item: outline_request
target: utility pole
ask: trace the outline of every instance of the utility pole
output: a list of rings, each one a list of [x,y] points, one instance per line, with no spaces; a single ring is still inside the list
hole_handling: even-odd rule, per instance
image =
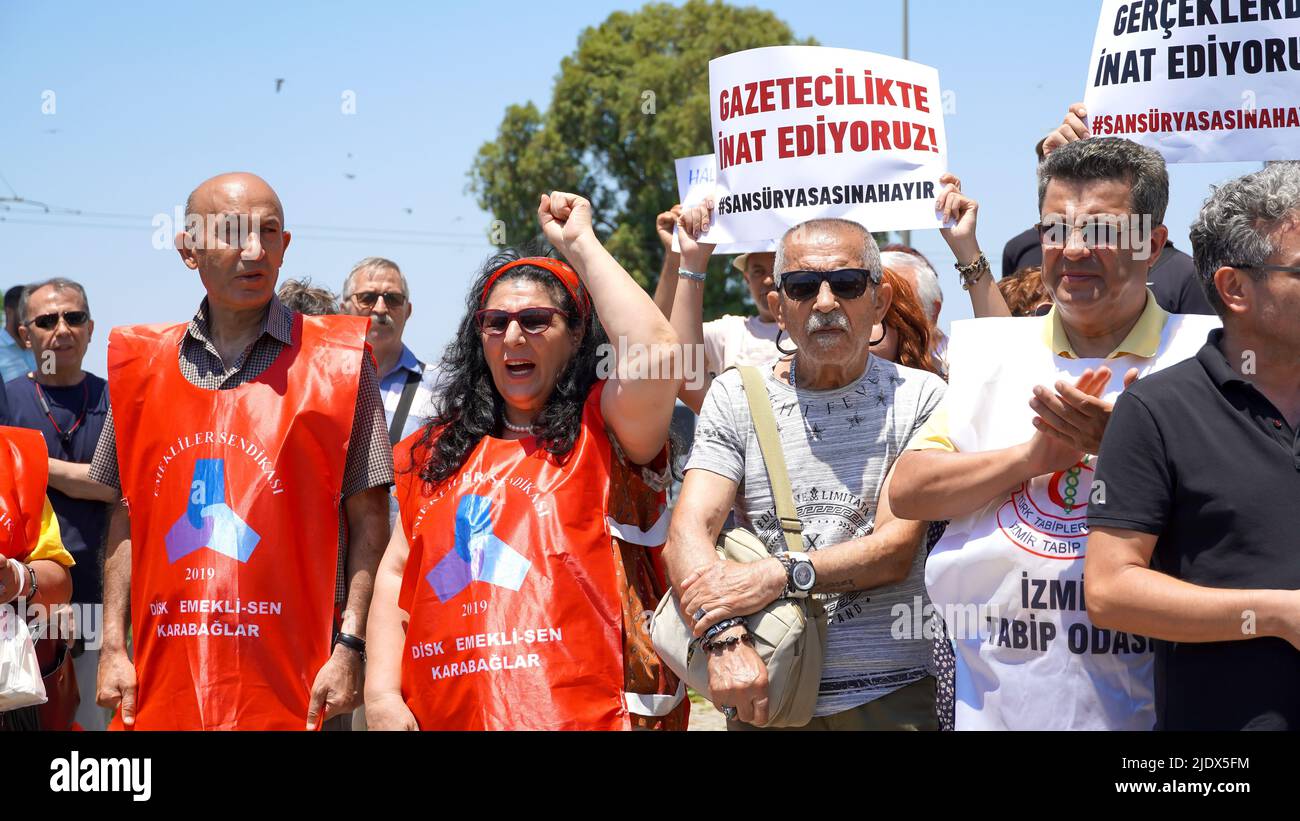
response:
[[[909,24],[909,0],[902,0],[902,57],[905,61],[909,59],[909,36],[908,32]],[[911,230],[903,230],[901,233],[901,240],[904,245],[911,246]]]

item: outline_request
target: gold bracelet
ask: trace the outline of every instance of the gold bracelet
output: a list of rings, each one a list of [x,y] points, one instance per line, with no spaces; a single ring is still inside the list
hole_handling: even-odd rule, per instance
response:
[[[958,264],[954,265],[960,276],[963,289],[968,291],[986,274],[991,273],[990,267],[985,255],[981,252],[974,261],[964,266]]]

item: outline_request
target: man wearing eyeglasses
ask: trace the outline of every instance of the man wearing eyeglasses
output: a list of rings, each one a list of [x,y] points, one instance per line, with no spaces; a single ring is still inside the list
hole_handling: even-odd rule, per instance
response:
[[[1190,230],[1197,268],[1223,324],[1192,358],[1136,384],[1119,398],[1104,437],[1097,482],[1104,482],[1108,493],[1089,508],[1090,546],[1086,564],[1088,610],[1098,625],[1155,636],[1156,728],[1172,730],[1300,729],[1300,494],[1300,222],[1300,163],[1280,162],[1216,187]]]
[[[21,322],[18,307],[24,289],[23,286],[13,286],[4,293],[4,325],[0,333],[0,384],[19,377],[33,369],[36,361],[32,353],[20,339],[20,330]]]
[[[436,371],[420,360],[403,342],[404,329],[413,311],[408,283],[395,262],[379,257],[369,257],[358,262],[347,276],[343,287],[342,310],[347,314],[370,317],[367,339],[375,355],[391,442],[395,444],[416,431],[432,413],[432,402],[435,395]]]
[[[882,491],[895,458],[944,395],[939,377],[870,355],[871,329],[887,311],[893,294],[883,278],[878,247],[866,227],[842,219],[815,219],[794,227],[780,240],[775,260],[775,289],[767,295],[768,307],[799,352],[761,367],[767,401],[772,405],[806,551],[788,553],[739,371],[729,370],[714,379],[705,398],[664,556],[684,613],[699,633],[733,617],[753,614],[780,597],[817,595],[828,614],[828,635],[815,716],[805,729],[936,729],[935,682],[929,672],[930,636],[892,634],[900,607],[912,614],[924,597],[920,543],[927,525],[894,518]],[[766,670],[755,651],[742,640],[747,628],[741,623],[710,637],[721,645],[709,655],[710,692],[735,731],[768,723]],[[733,507],[737,524],[757,534],[768,546],[773,558],[748,565],[718,559],[713,544]],[[699,343],[703,281],[684,279],[678,286],[670,320],[685,343]],[[679,234],[683,268],[704,272],[712,246],[695,242],[711,218],[707,203],[683,213]]]
[[[1147,284],[1156,298],[1157,303],[1169,313],[1210,315],[1214,313],[1199,282],[1192,258],[1175,246],[1167,236],[1158,259],[1149,271]],[[1035,226],[1018,235],[1007,242],[1003,255],[1001,277],[1005,280],[1022,268],[1042,265],[1042,248],[1039,229]],[[1034,148],[1039,162],[1055,149],[1070,142],[1089,138],[1091,134],[1086,121],[1086,110],[1082,103],[1075,103],[1069,107],[1061,125],[1039,141]]]
[[[19,302],[20,336],[35,355],[37,368],[5,385],[13,425],[42,432],[49,456],[48,497],[58,519],[64,544],[77,563],[71,568],[73,603],[98,604],[102,601],[99,555],[107,520],[107,503],[117,500],[112,489],[89,479],[89,469],[105,420],[108,407],[107,381],[81,368],[95,329],[84,288],[73,280],[54,278],[28,286]],[[105,730],[108,716],[95,702],[95,683],[99,649],[83,646],[74,661],[81,702],[75,717],[84,730]]]
[[[988,318],[954,323],[950,347],[950,383],[944,402],[898,460],[889,498],[897,515],[924,521],[952,520],[926,563],[926,587],[954,639],[956,654],[956,729],[1150,729],[1154,721],[1151,640],[1143,635],[1102,629],[1089,620],[1082,586],[1089,502],[1113,491],[1091,481],[1115,396],[1135,379],[1191,356],[1216,321],[1211,317],[1168,315],[1145,285],[1167,234],[1163,222],[1168,190],[1165,162],[1155,151],[1119,138],[1074,141],[1051,152],[1039,167],[1040,234],[1044,251],[1042,278],[1054,306],[1043,318]],[[989,281],[988,265],[974,237],[975,202],[951,187],[941,195],[959,222],[948,235],[966,286]]]
[[[92,466],[90,477],[123,492],[109,525],[104,564],[104,638],[99,675],[99,703],[119,710],[112,726],[142,729],[319,729],[326,720],[337,729],[360,701],[365,628],[375,569],[388,538],[387,497],[394,473],[372,359],[364,343],[365,323],[349,316],[309,317],[287,311],[274,295],[278,274],[291,239],[281,201],[265,180],[245,172],[211,177],[192,192],[186,204],[187,224],[174,240],[183,265],[196,272],[207,294],[190,322],[113,329],[109,343],[110,412]]]

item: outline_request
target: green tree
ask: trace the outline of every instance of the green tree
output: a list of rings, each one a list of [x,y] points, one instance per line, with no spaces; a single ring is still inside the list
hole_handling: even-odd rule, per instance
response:
[[[663,251],[655,231],[655,216],[677,201],[674,158],[712,152],[707,62],[728,53],[766,46],[816,43],[795,38],[789,27],[771,12],[702,0],[690,0],[680,7],[653,2],[634,12],[615,12],[599,26],[582,31],[575,52],[562,60],[549,108],[540,112],[532,102],[508,106],[496,139],[481,146],[469,174],[469,188],[509,244],[538,237],[536,210],[540,193],[554,189],[574,191],[592,200],[599,237],[636,280],[648,289],[655,285]],[[714,258],[705,296],[706,317],[751,312],[747,288],[725,258]]]

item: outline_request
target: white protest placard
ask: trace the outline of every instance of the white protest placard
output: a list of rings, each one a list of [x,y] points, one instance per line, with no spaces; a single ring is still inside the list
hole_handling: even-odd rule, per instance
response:
[[[946,146],[938,72],[932,67],[883,55],[854,50],[808,46],[756,48],[710,61],[711,120],[718,171],[716,220],[705,238],[716,243],[774,239],[794,224],[817,217],[838,217],[856,221],[873,231],[940,227],[933,205],[946,164]]]
[[[1121,136],[1157,149],[1168,162],[1257,161],[1300,158],[1300,0],[1103,0],[1084,97],[1093,136]]]
[[[714,155],[707,154],[675,159],[675,166],[679,196],[679,201],[685,209],[701,203],[707,196],[717,199],[717,175]],[[715,254],[724,255],[763,251],[775,251],[776,238],[743,242],[730,242],[717,245],[714,250]],[[675,228],[672,251],[679,252]]]

